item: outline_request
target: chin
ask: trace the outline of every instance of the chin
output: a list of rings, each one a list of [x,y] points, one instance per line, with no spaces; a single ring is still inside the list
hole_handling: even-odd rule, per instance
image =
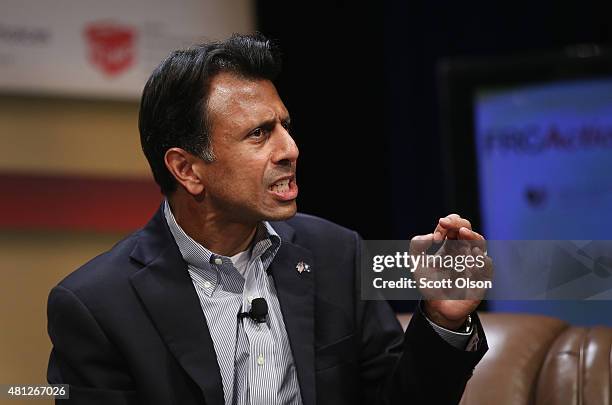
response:
[[[295,202],[291,202],[293,203],[284,207],[280,207],[273,211],[267,213],[265,220],[270,221],[280,221],[287,220],[293,217],[297,212],[297,206]]]

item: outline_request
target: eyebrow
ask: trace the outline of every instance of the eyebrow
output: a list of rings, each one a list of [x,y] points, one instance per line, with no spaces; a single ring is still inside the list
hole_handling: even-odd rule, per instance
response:
[[[265,120],[261,122],[253,128],[257,128],[259,127],[267,129],[273,129],[274,125],[276,124],[276,120],[274,119],[268,119],[270,120]],[[291,119],[289,115],[286,116],[280,120],[281,124],[290,125],[291,121]]]

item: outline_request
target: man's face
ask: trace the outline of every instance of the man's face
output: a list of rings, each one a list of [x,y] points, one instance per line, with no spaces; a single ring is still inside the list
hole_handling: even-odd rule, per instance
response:
[[[267,80],[247,80],[225,72],[215,76],[211,82],[207,109],[212,127],[210,132],[212,149],[216,160],[202,165],[205,197],[213,213],[225,220],[241,222],[255,222],[263,220],[281,220],[291,218],[296,212],[296,201],[298,190],[295,177],[296,165],[299,151],[289,132],[289,115],[273,84]]]

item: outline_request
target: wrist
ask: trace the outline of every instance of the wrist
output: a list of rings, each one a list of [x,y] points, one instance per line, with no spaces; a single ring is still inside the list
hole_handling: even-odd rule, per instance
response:
[[[441,314],[440,312],[432,309],[425,300],[423,307],[423,311],[427,318],[434,323],[439,326],[448,330],[458,332],[468,332],[471,328],[471,316],[469,315],[456,319],[450,319]]]

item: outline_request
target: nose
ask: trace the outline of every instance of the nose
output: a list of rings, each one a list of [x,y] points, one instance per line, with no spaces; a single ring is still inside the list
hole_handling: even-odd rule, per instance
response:
[[[299,150],[293,138],[287,130],[283,127],[279,125],[280,128],[277,139],[277,143],[273,157],[273,162],[280,165],[293,166],[296,162],[299,155]]]

